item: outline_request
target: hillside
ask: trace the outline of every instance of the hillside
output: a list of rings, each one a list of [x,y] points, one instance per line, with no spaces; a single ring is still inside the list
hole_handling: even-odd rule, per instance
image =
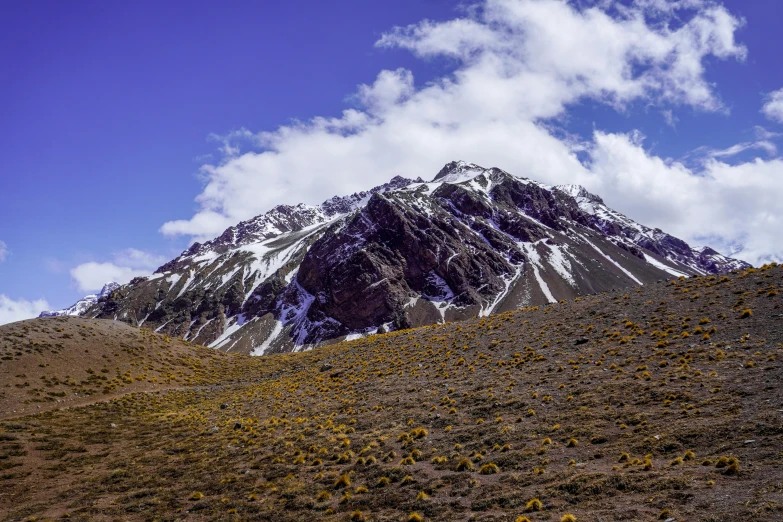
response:
[[[196,346],[178,339],[156,334],[148,330],[135,328],[121,322],[71,317],[51,317],[0,325],[0,419],[26,413],[49,410],[67,405],[76,405],[130,392],[145,391],[211,382],[224,376],[215,373],[222,359],[232,359],[224,353]]]
[[[459,322],[371,336],[306,352],[257,358],[218,356],[212,361],[223,382],[119,397],[90,405],[9,419],[0,424],[0,516],[6,520],[201,520],[546,521],[596,521],[771,521],[783,518],[783,365],[783,267],[767,266],[726,276],[705,276],[648,285],[623,292],[611,292]],[[21,325],[58,325],[38,320]]]
[[[204,244],[196,243],[148,277],[140,277],[93,300],[91,307],[78,308],[83,316],[118,320],[234,353],[266,354],[302,350],[310,346],[377,333],[470,318],[688,275],[716,274],[749,267],[745,262],[725,257],[707,247],[697,249],[662,231],[639,224],[606,206],[601,198],[576,185],[550,186],[497,169],[452,161],[429,182],[398,177],[369,191],[328,200],[319,206],[281,205],[265,214],[227,229],[221,236]]]

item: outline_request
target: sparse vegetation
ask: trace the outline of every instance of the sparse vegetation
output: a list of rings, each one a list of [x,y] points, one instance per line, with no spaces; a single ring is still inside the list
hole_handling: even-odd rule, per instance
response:
[[[67,512],[70,520],[165,520],[178,517],[208,520],[417,520],[569,520],[620,519],[632,509],[639,520],[694,518],[754,521],[774,520],[780,512],[779,492],[769,485],[780,482],[780,417],[783,341],[780,297],[767,295],[783,283],[783,269],[775,267],[728,276],[690,278],[619,294],[598,295],[463,322],[382,334],[299,353],[256,358],[228,355],[128,327],[126,337],[86,345],[80,330],[100,340],[101,322],[83,319],[41,321],[0,327],[0,369],[7,378],[0,387],[0,404],[6,405],[0,425],[0,495],[0,518],[11,520],[53,519]],[[60,363],[78,353],[81,366]],[[741,318],[744,309],[753,309],[752,319]]]
[[[479,471],[479,473],[484,475],[495,474],[499,472],[499,467],[495,464],[491,462],[482,465]]]

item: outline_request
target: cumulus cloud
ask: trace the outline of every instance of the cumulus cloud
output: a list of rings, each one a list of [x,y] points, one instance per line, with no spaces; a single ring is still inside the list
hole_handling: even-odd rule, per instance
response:
[[[766,99],[766,103],[762,106],[762,113],[768,118],[779,123],[783,124],[783,88],[776,91],[769,93]]]
[[[136,249],[129,248],[113,254],[112,261],[98,262],[93,261],[81,264],[71,269],[70,274],[79,291],[90,292],[98,291],[108,282],[126,283],[135,277],[148,275],[164,262],[166,258]]]
[[[400,68],[394,71],[385,70],[380,73],[372,86],[364,85],[359,86],[356,98],[371,114],[383,114],[390,108],[411,96],[414,92],[414,82],[412,73],[406,69]],[[356,112],[357,120],[348,122],[349,128],[357,127],[364,119]]]
[[[136,269],[155,269],[167,260],[162,256],[155,254],[132,248],[113,253],[113,259],[114,263]]]
[[[696,244],[707,244],[724,253],[734,253],[739,257],[755,264],[783,259],[783,180],[777,173],[783,171],[783,160],[776,158],[768,160],[756,159],[750,162],[732,165],[714,158],[707,160],[702,171],[697,173],[680,163],[659,158],[646,151],[637,136],[596,132],[590,154],[590,173],[584,184],[604,197],[609,204],[647,225],[657,227]]]
[[[346,194],[388,181],[395,175],[430,178],[448,161],[462,159],[550,183],[581,183],[602,194],[610,205],[649,225],[668,227],[688,241],[715,232],[721,244],[746,244],[745,258],[762,253],[764,237],[734,218],[744,207],[729,211],[734,196],[723,189],[734,176],[747,176],[735,183],[759,183],[777,167],[777,159],[730,166],[719,160],[735,155],[739,149],[718,151],[703,162],[704,172],[693,172],[683,165],[650,155],[634,135],[597,133],[587,141],[557,131],[557,122],[567,117],[569,108],[584,101],[602,103],[626,112],[637,104],[656,105],[672,125],[677,121],[672,111],[684,106],[703,111],[727,111],[714,88],[703,76],[707,60],[745,59],[746,49],[733,36],[743,22],[716,2],[697,0],[638,0],[629,6],[612,0],[600,2],[568,2],[560,0],[487,0],[466,10],[469,15],[444,22],[426,21],[393,29],[379,38],[376,47],[404,49],[423,59],[444,59],[453,66],[449,74],[421,86],[407,69],[382,70],[372,84],[360,85],[352,98],[356,106],[335,117],[316,117],[255,135],[256,150],[240,153],[234,145],[225,150],[223,161],[201,167],[206,186],[196,199],[200,207],[193,217],[165,223],[160,230],[167,235],[188,235],[199,241],[216,236],[228,226],[262,213],[278,203],[318,203],[335,194]],[[670,204],[675,200],[694,209],[721,208],[726,214],[708,213],[713,219],[705,231],[699,229],[705,220],[688,217],[684,223],[670,217],[685,215]],[[774,155],[773,145],[760,138],[742,149],[759,149]],[[665,199],[681,189],[669,181],[681,182],[686,195]],[[247,143],[253,142],[243,129],[239,137]],[[586,154],[591,160],[583,163],[576,153]],[[649,197],[642,212],[635,205]],[[660,200],[664,210],[653,211]]]
[[[128,282],[135,277],[150,274],[149,270],[141,270],[117,265],[111,262],[88,262],[79,265],[70,270],[70,274],[78,289],[85,292],[94,292],[99,290],[108,282],[116,282],[123,284]]]
[[[643,96],[692,105],[711,111],[722,106],[703,77],[705,56],[745,58],[746,49],[734,41],[734,32],[742,23],[720,6],[712,5],[702,8],[687,22],[674,29],[652,23],[641,7],[622,9],[622,16],[612,16],[599,7],[578,10],[569,3],[557,0],[487,0],[481,18],[474,20],[462,19],[436,24],[427,21],[390,31],[379,40],[378,46],[406,48],[423,57],[448,55],[470,64],[479,64],[489,57],[501,60],[504,71],[520,80],[527,87],[538,79],[544,79],[561,87],[550,103],[532,114],[538,117],[553,116],[549,111],[562,112],[564,105],[584,96],[598,97],[621,105]],[[684,8],[682,4],[668,3],[671,10]]]
[[[23,300],[25,299],[14,300],[3,294],[0,294],[0,325],[32,318],[36,317],[43,311],[49,309],[49,305],[46,300],[42,299],[31,301]]]
[[[4,241],[0,240],[0,262],[4,262],[10,253],[6,244]]]

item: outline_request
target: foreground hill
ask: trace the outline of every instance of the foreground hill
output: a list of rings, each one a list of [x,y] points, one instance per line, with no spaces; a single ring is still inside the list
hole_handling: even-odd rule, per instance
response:
[[[52,317],[18,322],[0,326],[0,418],[84,403],[134,391],[144,391],[210,382],[225,376],[215,373],[221,361],[232,359],[226,354],[131,326],[121,322],[73,317]]]
[[[526,521],[599,521],[774,521],[783,519],[783,267],[769,266],[726,276],[707,276],[661,283],[465,321],[373,336],[301,353],[259,357],[216,357],[214,368],[224,375],[225,382],[129,395],[90,405],[11,419],[0,423],[0,516],[7,520],[219,520]]]
[[[221,236],[204,244],[197,243],[148,277],[137,279],[95,300],[81,315],[118,320],[231,352],[263,354],[300,350],[305,347],[368,334],[487,315],[685,275],[720,273],[749,267],[745,262],[727,258],[708,248],[696,249],[663,231],[646,227],[607,207],[599,197],[576,185],[550,186],[494,168],[487,168],[456,161],[445,166],[431,182],[398,177],[367,192],[328,200],[319,206],[279,206],[267,213],[227,229]]]

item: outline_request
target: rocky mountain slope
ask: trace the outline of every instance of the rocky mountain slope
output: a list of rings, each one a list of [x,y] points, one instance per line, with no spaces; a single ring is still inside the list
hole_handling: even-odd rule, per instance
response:
[[[333,198],[318,206],[278,206],[265,214],[227,229],[220,237],[203,244],[197,243],[148,277],[136,279],[98,299],[83,315],[91,317],[116,319],[228,351],[259,354],[298,350],[304,347],[373,333],[486,315],[685,275],[722,273],[747,267],[746,263],[723,256],[708,248],[698,250],[658,229],[648,228],[607,207],[600,198],[577,186],[549,186],[493,168],[487,169],[461,161],[447,164],[431,182],[396,177],[387,184],[350,196]]]
[[[778,522],[783,519],[783,267],[771,265],[726,276],[710,275],[660,283],[457,322],[377,335],[299,353],[252,357],[201,349],[113,321],[76,318],[37,319],[0,327],[0,373],[6,366],[4,394],[26,399],[15,407],[26,411],[0,421],[0,520],[139,521],[164,520],[212,521],[225,520],[423,522],[568,522],[625,521]],[[41,400],[62,391],[70,398],[94,390],[93,404],[76,407]],[[138,384],[158,390],[105,399],[100,388]],[[55,404],[60,408],[35,415],[37,407]],[[74,338],[60,339],[59,327]]]

